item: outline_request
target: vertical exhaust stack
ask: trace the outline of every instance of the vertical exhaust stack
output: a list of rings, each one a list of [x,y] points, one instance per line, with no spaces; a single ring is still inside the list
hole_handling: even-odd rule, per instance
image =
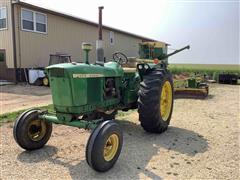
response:
[[[100,7],[99,8],[99,21],[98,32],[99,36],[97,41],[96,42],[96,64],[101,65],[103,66],[104,64],[104,51],[103,47],[102,32],[102,10],[105,8],[102,6]]]

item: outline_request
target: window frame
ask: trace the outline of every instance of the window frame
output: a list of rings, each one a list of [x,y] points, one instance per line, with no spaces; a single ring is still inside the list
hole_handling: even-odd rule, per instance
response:
[[[111,46],[114,46],[115,44],[115,35],[114,31],[110,31],[109,34],[109,42]],[[111,40],[112,40],[112,41],[111,42]]]
[[[44,34],[48,34],[48,18],[47,14],[42,13],[38,11],[36,11],[29,9],[25,8],[21,8],[21,30],[24,31],[37,33]],[[33,30],[25,29],[23,27],[23,13],[24,9],[25,11],[29,11],[33,13]],[[44,16],[45,16],[46,22],[45,21],[46,28],[46,32],[38,31],[37,29],[37,25],[36,14],[40,14]],[[43,24],[42,22],[41,24]]]
[[[8,17],[7,6],[0,6],[0,9],[5,9],[6,11],[6,18],[3,19],[6,19],[6,27],[4,28],[0,28],[0,31],[5,30],[9,29],[8,28]]]
[[[35,20],[34,16],[34,12],[33,11],[28,9],[22,8],[21,11],[21,29],[24,31],[34,32],[35,30],[35,25],[34,18]],[[32,13],[33,15],[33,22],[32,20],[33,24],[33,30],[27,29],[26,30],[23,26],[23,20],[27,20],[23,18],[23,11],[28,11]]]

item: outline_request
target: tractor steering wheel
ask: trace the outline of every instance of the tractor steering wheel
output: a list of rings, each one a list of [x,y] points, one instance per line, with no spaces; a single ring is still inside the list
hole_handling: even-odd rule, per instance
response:
[[[127,64],[128,63],[128,59],[126,55],[120,52],[115,52],[113,55],[113,60],[121,65],[123,64]]]

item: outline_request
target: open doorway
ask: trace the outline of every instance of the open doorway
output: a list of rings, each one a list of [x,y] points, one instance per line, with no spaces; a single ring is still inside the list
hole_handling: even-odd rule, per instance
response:
[[[4,80],[7,76],[7,72],[6,57],[6,51],[4,49],[0,49],[0,80]]]

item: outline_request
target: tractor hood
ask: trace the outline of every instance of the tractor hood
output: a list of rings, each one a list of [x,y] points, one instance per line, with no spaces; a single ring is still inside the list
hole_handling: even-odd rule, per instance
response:
[[[68,63],[52,65],[46,68],[46,71],[49,78],[50,86],[52,92],[52,96],[54,107],[58,112],[67,113],[74,113],[78,112],[76,111],[87,112],[94,110],[105,97],[103,97],[106,78],[113,78],[121,79],[124,73],[122,68],[117,63],[113,62],[109,62],[104,64],[104,66],[90,64],[80,63]],[[88,104],[92,104],[89,107]]]
[[[47,67],[46,69],[48,76],[53,77],[57,77],[70,76],[73,78],[88,78],[107,77],[116,77],[123,76],[123,70],[119,64],[115,62],[107,62],[109,63],[105,63],[104,66],[96,65],[92,64],[78,63],[67,63],[52,65]]]

